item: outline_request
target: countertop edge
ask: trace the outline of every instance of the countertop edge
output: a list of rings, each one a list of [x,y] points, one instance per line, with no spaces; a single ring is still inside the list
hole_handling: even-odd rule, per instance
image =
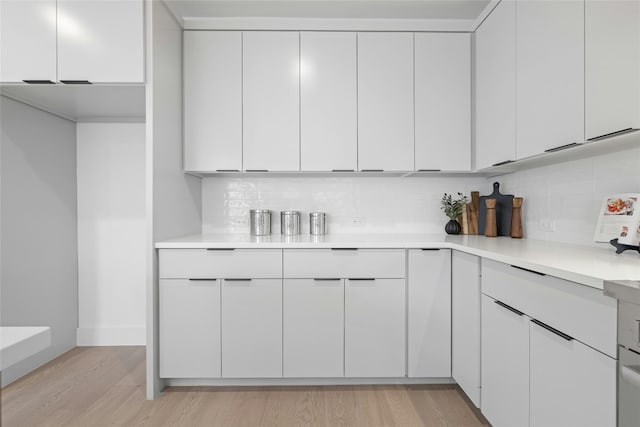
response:
[[[431,242],[413,242],[409,243],[385,242],[380,243],[364,242],[260,242],[206,241],[200,242],[169,241],[156,243],[156,249],[196,249],[219,248],[250,249],[321,249],[355,247],[362,249],[418,249],[439,248],[455,250],[495,261],[528,269],[597,289],[603,290],[605,281],[617,279],[592,276],[565,269],[555,267],[517,257],[510,256],[492,251],[454,242],[437,241]]]

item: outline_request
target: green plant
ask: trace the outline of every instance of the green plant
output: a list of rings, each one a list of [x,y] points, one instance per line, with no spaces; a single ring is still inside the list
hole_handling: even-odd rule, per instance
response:
[[[460,215],[468,202],[468,198],[461,193],[457,192],[458,198],[455,200],[451,194],[444,193],[443,197],[441,201],[441,208],[444,213],[448,217],[452,220],[456,220]]]

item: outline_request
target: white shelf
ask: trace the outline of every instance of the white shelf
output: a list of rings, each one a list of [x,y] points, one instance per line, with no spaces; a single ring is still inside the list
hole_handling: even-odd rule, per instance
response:
[[[0,370],[4,370],[8,367],[44,350],[51,346],[51,331],[50,327],[0,327]]]

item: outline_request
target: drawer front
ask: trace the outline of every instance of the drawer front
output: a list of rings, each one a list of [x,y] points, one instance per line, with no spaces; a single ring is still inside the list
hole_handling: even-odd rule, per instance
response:
[[[482,259],[482,292],[513,307],[542,322],[578,340],[603,352],[611,357],[616,358],[617,322],[617,304],[615,299],[604,296],[601,290],[574,283],[546,275],[541,275],[513,267],[509,265],[489,260]]]
[[[278,249],[246,249],[224,250],[190,249],[160,249],[159,254],[159,271],[161,279],[196,278],[282,278],[282,251]]]
[[[301,249],[297,250],[284,250],[284,278],[405,278],[405,249],[369,249],[347,250],[317,249]]]

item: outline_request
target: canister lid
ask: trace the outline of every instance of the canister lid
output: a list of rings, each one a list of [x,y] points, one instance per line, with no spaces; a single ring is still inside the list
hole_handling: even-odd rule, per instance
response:
[[[327,215],[323,212],[312,212],[311,214],[310,212],[310,217],[324,217]]]
[[[298,216],[300,215],[300,211],[282,211],[281,214],[281,216]]]
[[[270,214],[271,212],[270,210],[260,209],[253,209],[249,211],[251,215],[260,214]]]

